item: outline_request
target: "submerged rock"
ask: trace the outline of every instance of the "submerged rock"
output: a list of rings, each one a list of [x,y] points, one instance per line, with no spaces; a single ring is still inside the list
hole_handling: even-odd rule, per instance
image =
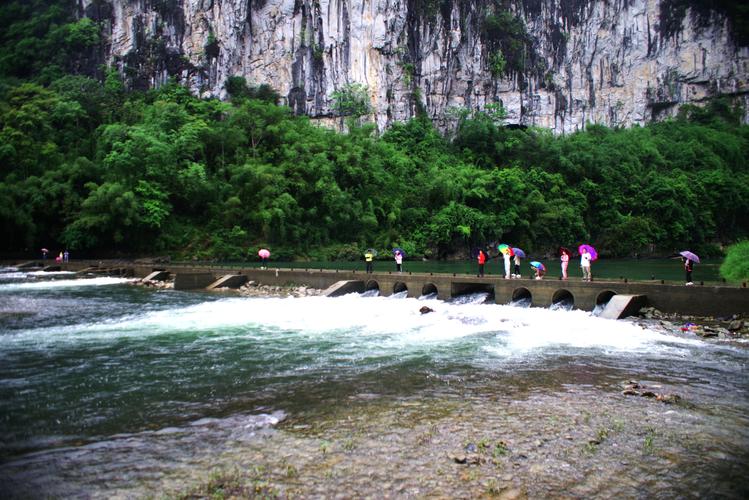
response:
[[[680,402],[682,398],[676,394],[665,394],[658,393],[633,380],[630,380],[623,383],[623,387],[622,394],[626,396],[637,396],[655,399],[656,400],[668,404],[674,404]]]

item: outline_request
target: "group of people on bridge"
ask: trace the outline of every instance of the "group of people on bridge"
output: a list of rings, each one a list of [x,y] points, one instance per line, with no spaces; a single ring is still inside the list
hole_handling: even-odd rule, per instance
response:
[[[502,256],[504,263],[504,279],[511,279],[521,278],[521,260],[527,257],[522,249],[505,244],[501,244],[497,246],[499,253],[491,257],[486,249],[479,249],[477,254],[478,270],[478,276],[482,278],[485,274],[485,265],[488,260]],[[597,253],[594,248],[586,244],[582,244],[578,249],[580,257],[580,266],[582,270],[584,281],[592,281],[591,262],[597,259]],[[565,247],[559,247],[558,252],[561,264],[562,279],[567,281],[569,263],[573,255],[571,251]],[[535,279],[542,279],[546,273],[546,266],[542,263],[538,261],[530,261],[530,265],[535,273]]]

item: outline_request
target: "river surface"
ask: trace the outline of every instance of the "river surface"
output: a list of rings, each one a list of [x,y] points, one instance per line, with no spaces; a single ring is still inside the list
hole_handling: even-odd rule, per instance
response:
[[[485,304],[480,294],[445,302],[428,297],[418,299],[351,294],[343,297],[265,298],[145,289],[118,278],[77,279],[66,273],[28,273],[5,267],[0,276],[0,498],[112,498],[171,497],[197,492],[224,477],[244,496],[327,498],[623,497],[628,498],[746,498],[749,494],[749,347],[738,341],[704,341],[690,334],[676,334],[654,322],[605,320],[584,312]],[[681,397],[674,405],[621,391],[630,380],[657,394]],[[418,311],[425,304],[435,312],[423,315]]]

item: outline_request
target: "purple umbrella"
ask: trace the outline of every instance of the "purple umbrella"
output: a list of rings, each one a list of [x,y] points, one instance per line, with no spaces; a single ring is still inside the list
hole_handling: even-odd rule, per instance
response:
[[[593,261],[597,260],[598,256],[597,252],[595,248],[587,244],[583,244],[578,247],[578,251],[580,254],[584,253],[584,250],[587,250],[591,257],[591,261]]]
[[[392,251],[394,255],[397,253],[399,253],[405,258],[407,255],[405,251],[402,248],[398,247],[394,247]]]
[[[514,247],[512,249],[515,255],[522,259],[526,258],[526,254],[525,253],[522,249]]]
[[[699,257],[695,254],[689,251],[681,251],[680,254],[682,256],[689,260],[690,260],[696,263],[700,263],[700,261]]]

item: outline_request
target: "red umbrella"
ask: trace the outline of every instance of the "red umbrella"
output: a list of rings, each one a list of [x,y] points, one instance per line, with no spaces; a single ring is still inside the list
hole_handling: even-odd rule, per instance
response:
[[[572,257],[573,255],[571,251],[568,248],[560,246],[558,249],[558,252],[560,256],[563,254],[565,254],[569,256],[567,257]]]

